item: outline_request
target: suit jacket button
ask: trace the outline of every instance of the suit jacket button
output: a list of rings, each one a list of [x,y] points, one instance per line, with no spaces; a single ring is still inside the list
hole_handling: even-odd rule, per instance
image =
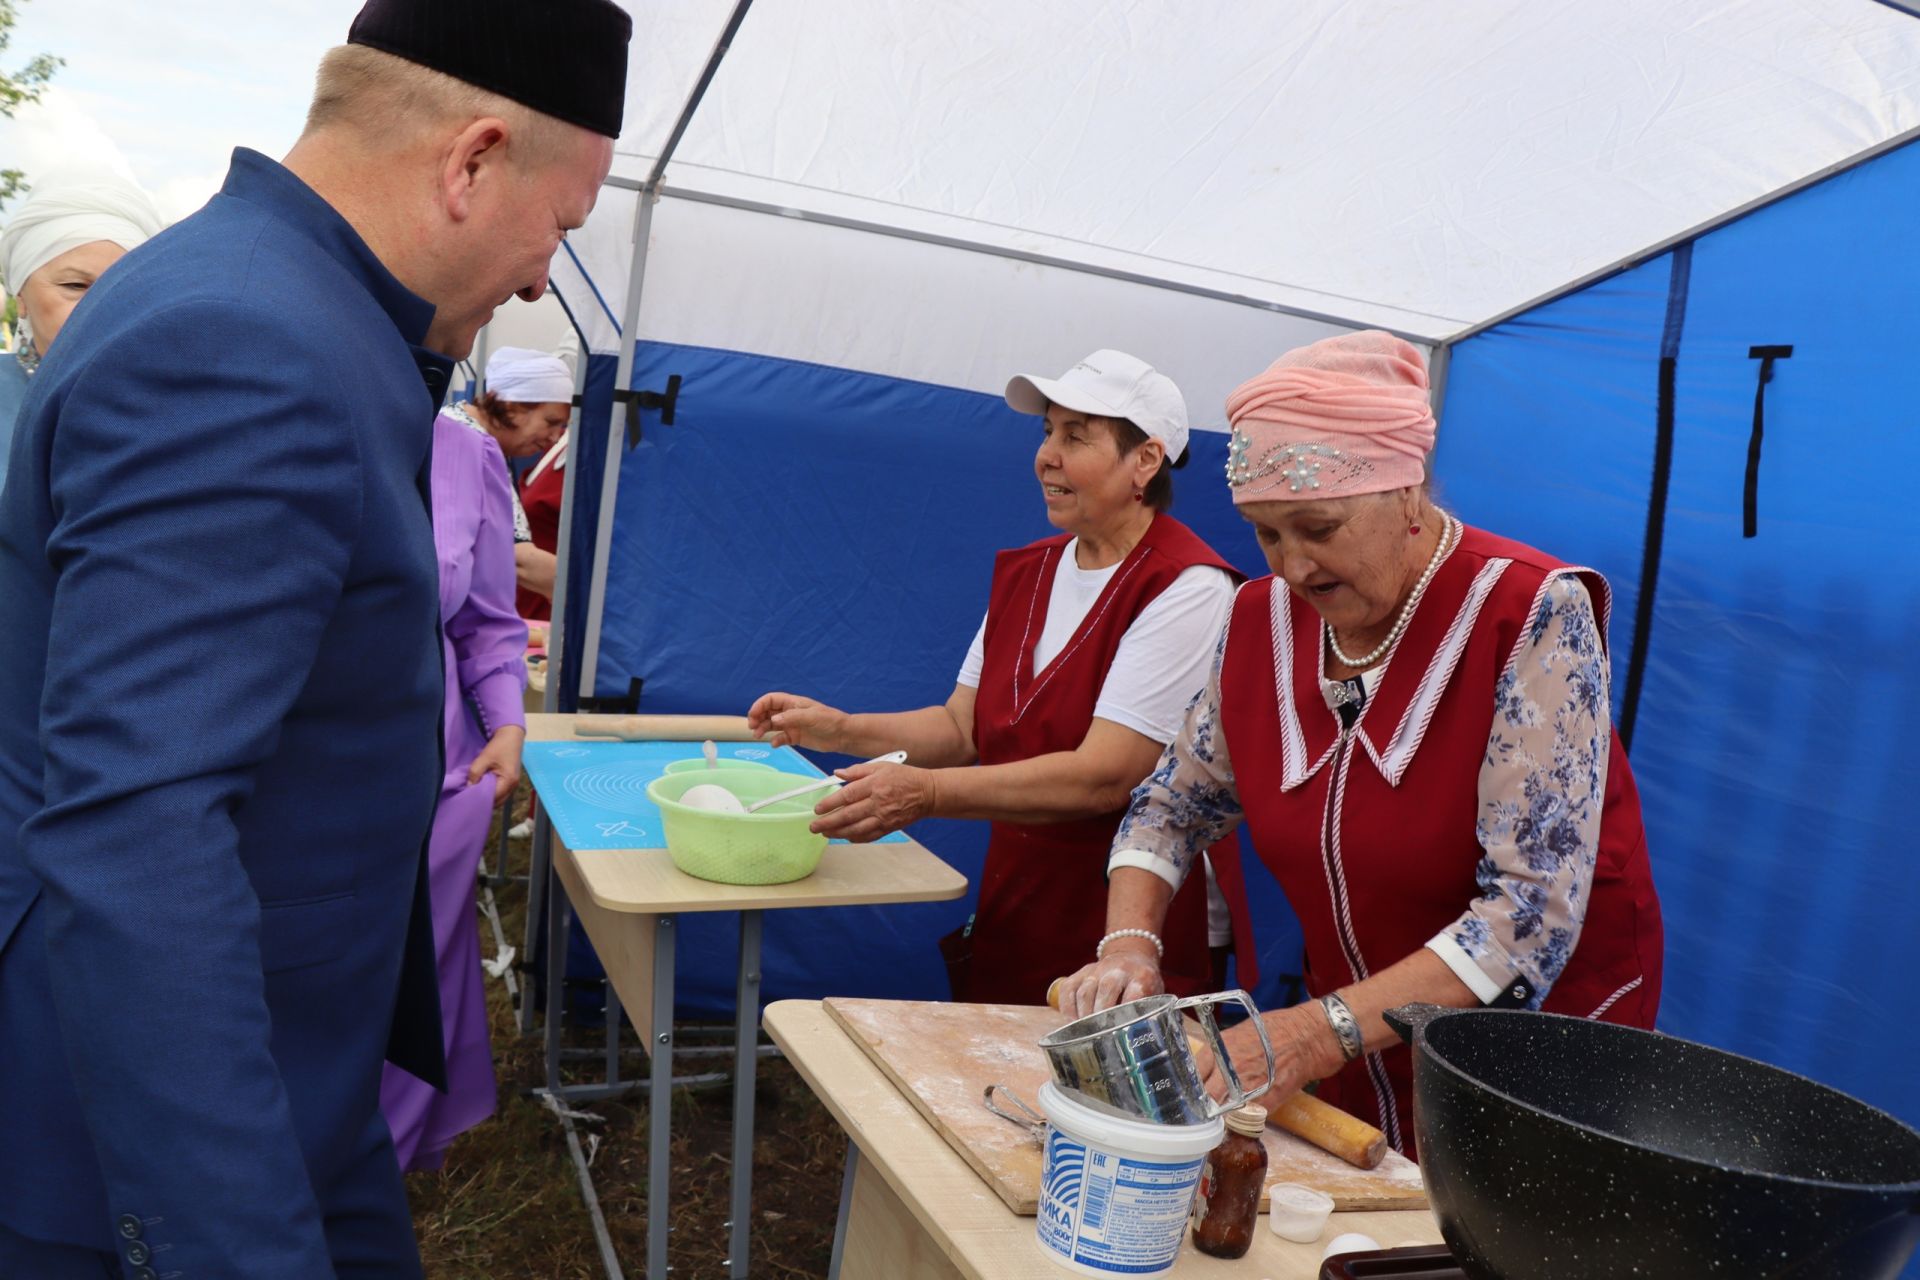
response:
[[[134,1271],[134,1280],[158,1280],[157,1274],[151,1267],[141,1266]]]
[[[120,1235],[127,1240],[136,1240],[142,1235],[142,1224],[139,1218],[130,1214],[122,1214],[117,1220],[117,1227]]]
[[[128,1262],[137,1267],[144,1265],[149,1261],[151,1254],[147,1246],[137,1241],[133,1241],[127,1245],[125,1251]]]

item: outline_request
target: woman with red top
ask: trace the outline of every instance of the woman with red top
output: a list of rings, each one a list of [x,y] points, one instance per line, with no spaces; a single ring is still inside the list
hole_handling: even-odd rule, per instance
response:
[[[1228,482],[1274,573],[1239,590],[1205,690],[1116,835],[1107,928],[1154,930],[1201,850],[1244,821],[1304,927],[1308,1003],[1262,1015],[1275,1050],[1276,1097],[1319,1079],[1319,1096],[1380,1126],[1396,1147],[1411,1154],[1411,1057],[1381,1017],[1405,1002],[1525,1007],[1650,1027],[1659,1003],[1663,932],[1632,775],[1610,727],[1606,641],[1607,584],[1597,574],[1461,523],[1431,502],[1423,463],[1435,439],[1424,361],[1416,348],[1379,331],[1334,337],[1290,353],[1231,396]],[[1062,1008],[1085,1013],[1160,990],[1165,981],[1153,948],[1128,935],[1062,985]],[[1226,1035],[1244,1079],[1263,1074],[1251,1026]]]
[[[564,492],[565,468],[570,438],[564,431],[523,479],[519,495],[529,527],[530,545],[539,555],[523,557],[517,562],[520,580],[515,606],[522,617],[541,624],[549,622],[555,582],[559,524]]]
[[[1171,515],[1171,470],[1184,460],[1188,429],[1184,402],[1173,382],[1133,356],[1103,349],[1058,379],[1015,377],[1005,393],[1013,409],[1045,417],[1034,466],[1050,520],[1063,534],[997,556],[986,618],[946,704],[907,712],[853,715],[789,693],[764,694],[749,710],[750,725],[772,741],[864,756],[905,748],[910,763],[843,770],[851,783],[819,804],[816,832],[867,842],[928,816],[985,819],[993,824],[976,913],[965,929],[944,942],[957,1000],[1041,1004],[1051,982],[1101,950],[1108,850],[1130,794],[1150,772],[1205,679],[1207,661],[1239,576]],[[1165,982],[1191,993],[1217,986],[1211,943],[1238,942],[1243,984],[1255,979],[1236,844],[1209,859],[1220,890],[1210,927],[1207,877],[1199,876],[1172,900],[1150,944],[1164,955]]]

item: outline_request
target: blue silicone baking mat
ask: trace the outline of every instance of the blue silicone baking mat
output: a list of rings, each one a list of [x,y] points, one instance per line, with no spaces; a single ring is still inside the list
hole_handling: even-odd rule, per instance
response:
[[[662,848],[665,843],[660,812],[645,792],[648,784],[662,775],[669,762],[701,756],[701,743],[637,741],[578,740],[527,741],[523,754],[523,764],[558,835],[567,847],[575,851]],[[719,743],[719,757],[754,761],[805,777],[821,777],[821,771],[790,747],[771,748],[751,743]],[[878,843],[906,842],[906,836],[895,832]]]

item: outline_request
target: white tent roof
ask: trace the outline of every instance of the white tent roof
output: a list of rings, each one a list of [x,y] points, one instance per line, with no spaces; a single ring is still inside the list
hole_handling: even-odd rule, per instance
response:
[[[665,174],[666,192],[851,219],[1438,340],[1520,306],[1920,128],[1920,20],[1872,0],[1152,0],[756,0]],[[636,17],[628,116],[615,175],[645,178],[734,7],[731,0],[625,0]]]

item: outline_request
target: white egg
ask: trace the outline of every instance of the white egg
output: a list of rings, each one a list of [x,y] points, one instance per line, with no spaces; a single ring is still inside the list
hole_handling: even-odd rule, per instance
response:
[[[1339,1254],[1373,1252],[1381,1249],[1380,1243],[1368,1236],[1360,1233],[1345,1233],[1337,1236],[1328,1244],[1322,1255],[1322,1262]]]
[[[703,783],[688,788],[680,797],[681,803],[695,808],[726,813],[745,813],[745,807],[736,795],[722,786],[711,783]]]

